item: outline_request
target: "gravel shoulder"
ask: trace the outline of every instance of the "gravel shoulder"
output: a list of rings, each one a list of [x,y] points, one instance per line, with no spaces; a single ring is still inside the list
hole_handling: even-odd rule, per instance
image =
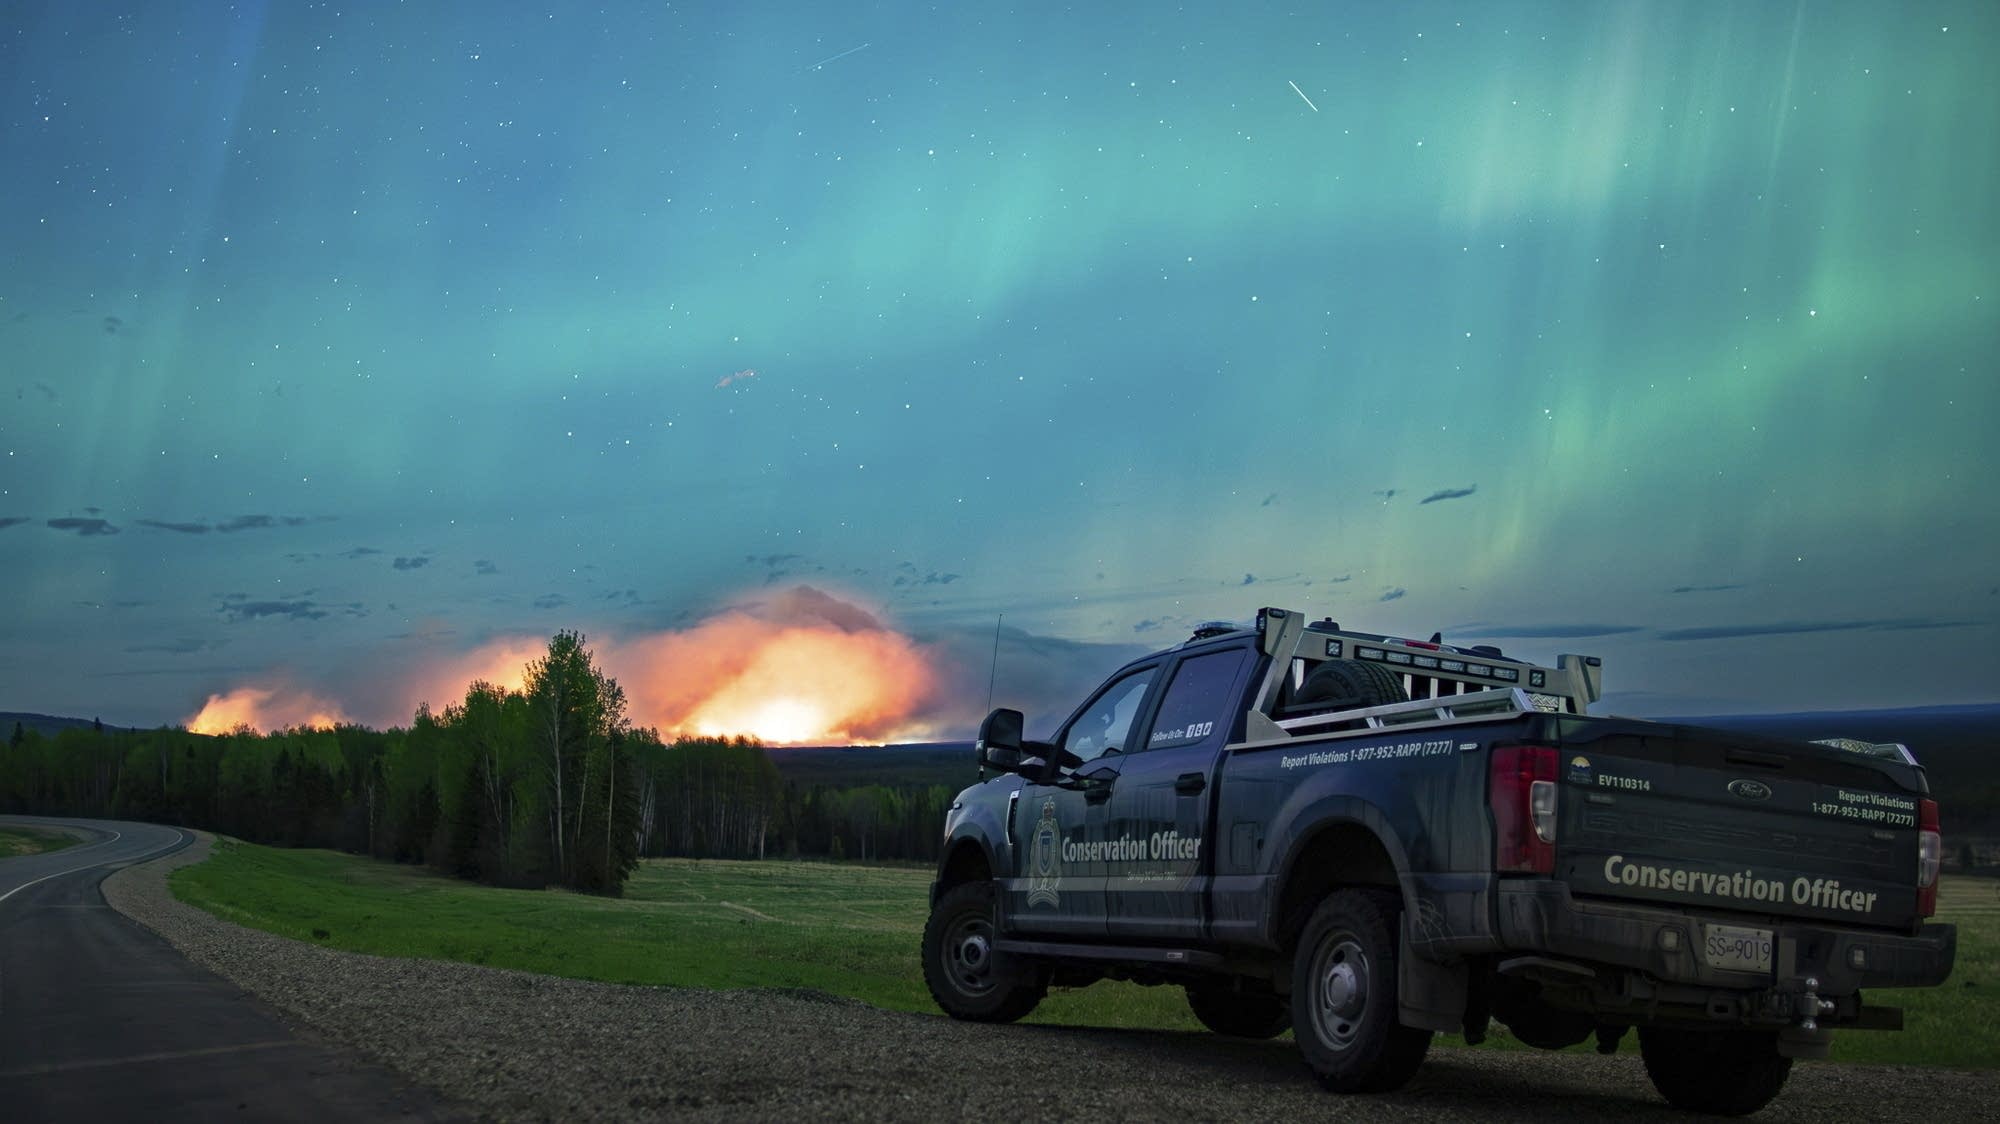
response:
[[[165,882],[170,870],[206,859],[212,838],[203,833],[195,845],[164,858],[120,870],[102,883],[110,905],[158,933],[189,958],[266,1000],[306,1026],[500,1120],[925,1120],[1015,1116],[1116,1120],[1243,1120],[1330,1116],[1367,1121],[1462,1119],[1510,1121],[1684,1118],[1655,1095],[1633,1048],[1612,1057],[1437,1048],[1411,1085],[1394,1095],[1334,1100],[1311,1083],[1289,1042],[1243,1043],[1198,1033],[970,1025],[944,1018],[878,1010],[848,999],[770,991],[714,991],[601,984],[449,962],[387,958],[334,950],[232,925],[174,899]],[[1761,1120],[1987,1121],[2000,1097],[2000,1072],[1800,1063],[1780,1099],[1754,1118]]]

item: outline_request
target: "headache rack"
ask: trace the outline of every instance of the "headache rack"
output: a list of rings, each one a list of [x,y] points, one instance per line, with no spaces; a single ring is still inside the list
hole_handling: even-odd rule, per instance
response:
[[[1248,719],[1246,742],[1262,742],[1299,736],[1483,720],[1515,713],[1582,714],[1601,694],[1601,660],[1597,657],[1563,654],[1554,669],[1508,658],[1489,648],[1474,649],[1342,630],[1330,620],[1308,623],[1300,612],[1266,607],[1259,612],[1256,627],[1271,664]],[[1376,664],[1397,676],[1409,700],[1355,709],[1294,704],[1291,698],[1315,668],[1333,658]]]

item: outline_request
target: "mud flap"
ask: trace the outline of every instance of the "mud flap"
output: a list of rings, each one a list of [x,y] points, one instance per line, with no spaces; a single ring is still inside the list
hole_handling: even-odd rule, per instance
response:
[[[1468,999],[1469,969],[1464,963],[1440,964],[1422,958],[1413,952],[1407,924],[1399,926],[1398,975],[1399,1022],[1405,1026],[1447,1033],[1461,1033]]]

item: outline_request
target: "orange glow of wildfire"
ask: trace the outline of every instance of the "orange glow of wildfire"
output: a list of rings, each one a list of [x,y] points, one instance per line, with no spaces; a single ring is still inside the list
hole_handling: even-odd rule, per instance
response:
[[[410,676],[398,711],[401,722],[408,722],[420,704],[427,703],[434,712],[441,713],[446,706],[461,703],[474,682],[482,681],[512,692],[524,690],[526,665],[547,654],[548,640],[531,637],[508,637],[493,641],[465,655],[433,661]]]
[[[931,660],[914,641],[855,612],[859,620],[795,618],[793,623],[779,623],[733,609],[683,632],[658,634],[615,648],[607,660],[626,692],[633,722],[658,727],[665,736],[751,736],[772,744],[831,744],[920,738],[929,731],[916,715],[937,686]]]
[[[600,669],[624,689],[630,722],[657,729],[664,736],[748,736],[776,745],[870,743],[922,739],[936,733],[922,713],[938,691],[937,655],[853,605],[803,585],[766,601],[723,610],[689,629],[644,634],[623,641],[586,639]],[[400,677],[399,685],[383,694],[394,724],[406,723],[421,703],[437,712],[464,699],[471,683],[482,680],[512,692],[524,689],[526,665],[547,653],[547,639],[507,636],[465,654],[432,659]],[[261,731],[304,726],[324,727],[351,720],[341,707],[303,691],[282,687],[243,686],[211,698],[187,724],[194,733],[223,733],[245,724]]]
[[[244,725],[261,732],[301,727],[330,728],[349,720],[340,707],[304,691],[282,686],[266,687],[245,686],[220,694],[209,695],[205,705],[184,723],[189,731],[202,734],[225,734]]]

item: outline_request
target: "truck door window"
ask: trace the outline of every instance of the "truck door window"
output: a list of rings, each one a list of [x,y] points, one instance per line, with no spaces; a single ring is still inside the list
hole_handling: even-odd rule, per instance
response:
[[[1157,668],[1149,667],[1132,673],[1112,683],[1070,724],[1063,737],[1062,748],[1084,763],[1111,752],[1121,752],[1134,747],[1127,744],[1134,720]]]
[[[1219,733],[1226,738],[1235,711],[1232,690],[1249,650],[1238,648],[1183,659],[1173,676],[1143,748],[1156,749],[1197,744]]]

